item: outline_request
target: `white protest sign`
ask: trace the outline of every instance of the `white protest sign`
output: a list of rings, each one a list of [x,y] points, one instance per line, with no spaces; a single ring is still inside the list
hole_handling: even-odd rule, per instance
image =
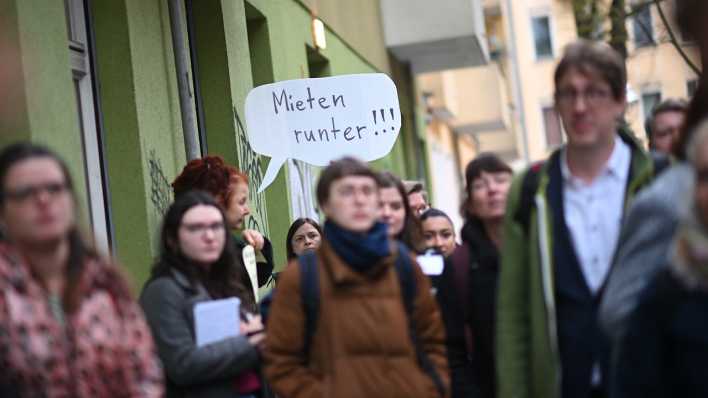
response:
[[[257,262],[256,255],[254,247],[250,245],[246,245],[242,251],[242,255],[243,261],[251,282],[253,289],[255,299],[258,301],[258,291],[257,266]]]
[[[279,170],[288,158],[297,159],[316,166],[326,166],[333,160],[346,156],[354,156],[367,162],[386,156],[393,147],[401,126],[401,118],[396,86],[386,74],[377,73],[346,75],[323,78],[290,80],[255,87],[248,95],[245,103],[247,131],[251,147],[257,153],[272,157],[258,192],[262,192],[275,178]]]

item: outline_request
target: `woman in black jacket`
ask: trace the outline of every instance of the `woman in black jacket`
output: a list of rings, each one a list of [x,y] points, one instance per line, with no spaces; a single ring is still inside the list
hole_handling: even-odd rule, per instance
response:
[[[506,200],[512,177],[512,169],[494,154],[481,154],[466,166],[466,196],[461,211],[466,221],[461,231],[462,245],[457,248],[452,257],[453,266],[447,273],[446,277],[454,287],[462,305],[465,329],[465,346],[467,357],[471,359],[472,380],[479,390],[479,397],[492,398],[496,396],[496,376],[494,356],[495,348],[494,333],[497,283],[500,259],[499,249],[502,242],[501,229],[506,206]]]

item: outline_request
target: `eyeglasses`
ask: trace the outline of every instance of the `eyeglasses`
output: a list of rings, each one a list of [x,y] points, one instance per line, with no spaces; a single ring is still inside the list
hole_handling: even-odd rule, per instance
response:
[[[48,183],[31,186],[22,187],[12,190],[8,190],[2,193],[2,194],[6,199],[17,202],[26,202],[31,198],[37,198],[42,193],[46,193],[51,199],[67,191],[68,186],[66,182],[54,182],[52,183]]]
[[[590,106],[596,106],[600,105],[610,97],[611,93],[610,91],[603,89],[591,87],[584,91],[577,91],[573,89],[562,89],[557,91],[555,95],[555,99],[558,105],[563,106],[571,106],[575,104],[578,99],[582,97],[586,104]]]
[[[222,222],[217,222],[210,224],[197,223],[181,224],[188,233],[197,235],[205,233],[206,231],[210,231],[216,234],[223,232],[225,228],[225,224]]]

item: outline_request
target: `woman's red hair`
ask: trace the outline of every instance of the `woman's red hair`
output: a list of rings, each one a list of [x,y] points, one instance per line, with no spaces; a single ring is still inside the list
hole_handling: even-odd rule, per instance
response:
[[[243,183],[248,184],[248,176],[240,171],[235,167],[227,164],[221,156],[206,156],[205,157],[192,160],[185,166],[180,174],[171,185],[172,185],[175,198],[191,190],[201,190],[210,193],[223,208],[226,208],[234,186],[239,183]]]

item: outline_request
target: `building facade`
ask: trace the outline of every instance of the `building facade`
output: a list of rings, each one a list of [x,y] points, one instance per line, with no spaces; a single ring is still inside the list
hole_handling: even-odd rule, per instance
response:
[[[495,152],[518,169],[535,160],[543,159],[564,140],[562,123],[554,108],[554,92],[553,73],[565,45],[578,38],[572,2],[567,0],[483,0],[485,34],[489,57],[488,64],[438,71],[416,76],[418,95],[426,103],[427,119],[426,131],[429,156],[434,164],[442,151],[456,158],[459,164],[458,181],[449,181],[449,174],[432,173],[434,191],[447,192],[436,206],[453,209],[460,195],[451,195],[451,186],[461,192],[464,166],[480,152]],[[628,78],[626,119],[639,139],[647,143],[643,122],[657,103],[666,98],[690,98],[696,86],[696,75],[671,42],[670,35],[674,34],[679,45],[693,63],[700,63],[692,43],[687,41],[673,22],[671,2],[662,2],[662,15],[654,2],[635,1],[627,3],[629,14],[626,19],[628,56],[627,63]],[[597,33],[606,40],[609,18]],[[664,17],[671,27],[671,34],[664,23]],[[610,2],[606,1],[603,8],[606,13]],[[445,183],[435,184],[436,179]],[[434,188],[441,184],[446,188]]]
[[[67,159],[79,193],[84,222],[101,251],[112,253],[140,285],[147,277],[157,249],[161,218],[173,199],[170,184],[190,157],[217,153],[250,175],[252,215],[246,224],[266,234],[274,244],[277,269],[285,263],[284,242],[287,230],[294,217],[318,215],[313,191],[318,169],[292,160],[282,169],[274,183],[262,194],[256,194],[268,160],[251,151],[245,134],[244,101],[252,87],[281,80],[355,73],[382,72],[391,75],[397,86],[404,125],[392,152],[374,165],[411,179],[426,179],[428,171],[422,155],[426,136],[418,132],[419,119],[410,66],[391,55],[385,44],[379,0],[345,2],[331,0],[120,0],[106,2],[91,0],[67,0],[60,2],[9,0],[0,4],[0,56],[0,86],[4,94],[0,102],[0,146],[24,139],[49,145]]]

